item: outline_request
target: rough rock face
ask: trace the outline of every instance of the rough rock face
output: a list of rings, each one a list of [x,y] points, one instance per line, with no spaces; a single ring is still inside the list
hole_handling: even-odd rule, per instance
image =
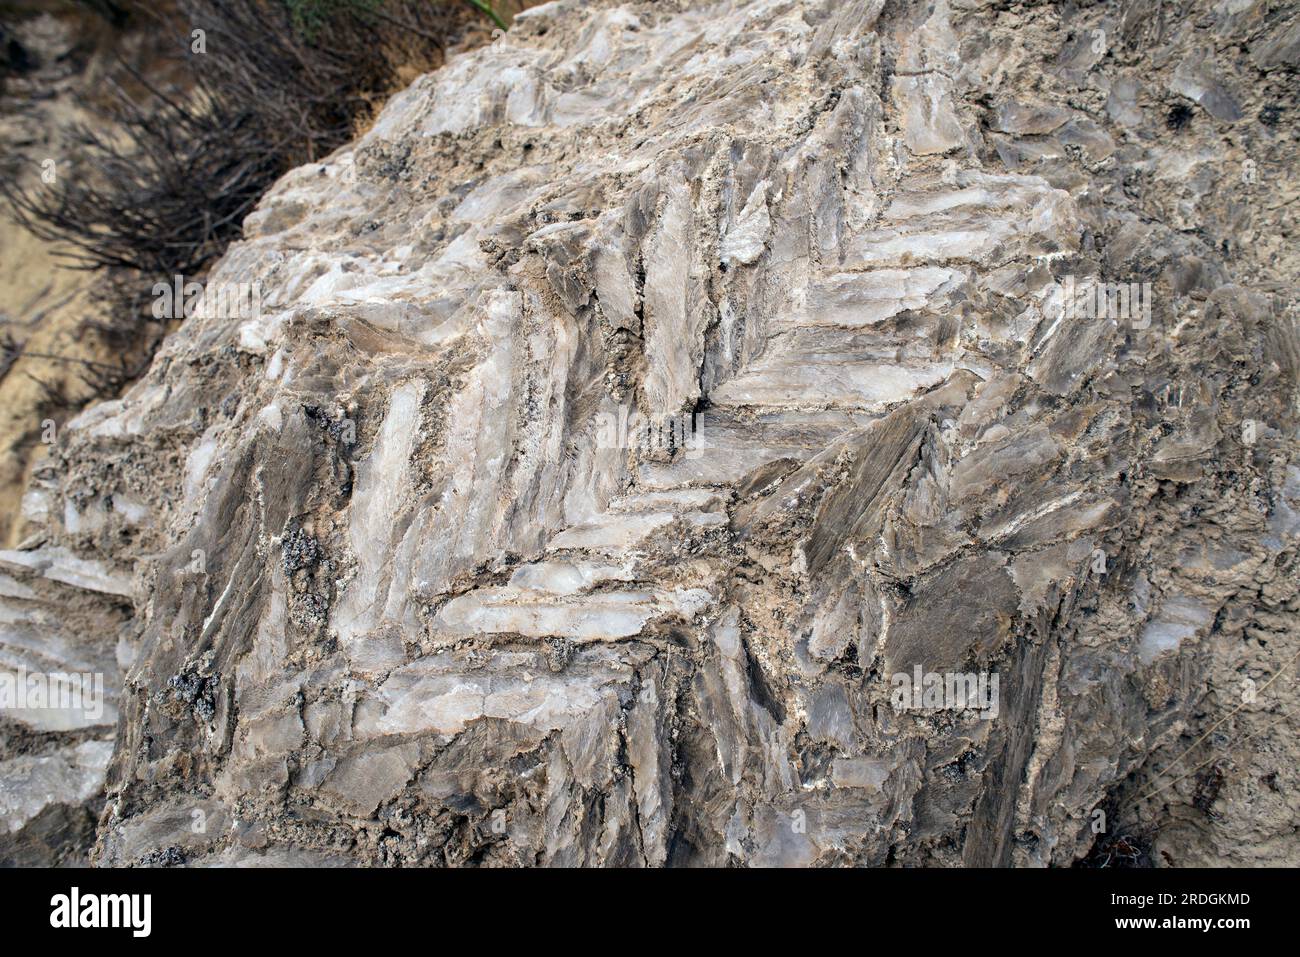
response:
[[[110,654],[120,630],[124,689],[94,854],[100,864],[1052,864],[1139,857],[1157,864],[1299,862],[1295,721],[1298,588],[1297,340],[1286,207],[1294,207],[1292,109],[1300,27],[1264,2],[1200,4],[1173,18],[1152,2],[1075,7],[769,0],[706,5],[560,1],[523,14],[506,37],[414,83],[357,144],[286,177],[251,218],[211,281],[261,283],[260,317],[190,319],[127,396],[81,415],[29,503],[51,518],[44,537],[6,554],[4,654]],[[5,774],[0,820],[25,837],[42,817]],[[898,694],[918,673],[972,676],[960,699]],[[83,767],[98,761],[99,734],[35,757]],[[65,810],[86,799],[71,780],[46,806]],[[1100,287],[1120,315],[1078,306]],[[62,608],[101,615],[80,629]]]

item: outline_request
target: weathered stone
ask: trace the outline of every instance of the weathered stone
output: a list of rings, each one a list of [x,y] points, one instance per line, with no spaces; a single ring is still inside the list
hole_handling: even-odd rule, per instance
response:
[[[66,427],[58,472],[34,501],[48,545],[0,556],[4,619],[69,660],[86,649],[34,615],[41,601],[126,629],[113,698],[120,713],[95,859],[102,864],[511,864],[580,865],[791,864],[1072,865],[1097,845],[1089,815],[1103,803],[1168,862],[1294,862],[1295,737],[1279,721],[1296,691],[1276,681],[1258,711],[1237,709],[1243,673],[1262,687],[1300,649],[1295,568],[1300,510],[1295,394],[1300,364],[1283,209],[1294,188],[1284,136],[1246,126],[1262,103],[1241,72],[1287,60],[1286,27],[1231,14],[1194,17],[1168,35],[1135,3],[1120,8],[758,0],[707,5],[559,1],[528,11],[496,42],[414,82],[355,144],[286,176],[264,200],[212,278],[263,284],[264,315],[240,323],[199,314],[173,334],[144,380]],[[1262,817],[1206,816],[1171,764],[1194,738],[1227,714],[1227,734],[1269,741],[1225,786],[1247,808],[1262,773],[1286,785],[1259,800]],[[6,791],[12,832],[38,840],[77,829],[53,815],[100,792],[94,766],[70,777],[62,738],[39,755],[5,755],[26,769],[61,768],[56,797]],[[1136,284],[1145,313],[1079,313],[1069,292]],[[139,461],[156,477],[155,498],[124,497],[129,515],[84,504],[118,496],[123,463]],[[1193,99],[1214,119],[1170,130],[1163,90]],[[215,394],[238,397],[218,422],[183,414]],[[1261,191],[1240,177],[1237,140],[1249,134]],[[1159,45],[1139,69],[1107,45]],[[220,826],[183,836],[187,809]],[[1214,30],[1267,52],[1230,54]]]

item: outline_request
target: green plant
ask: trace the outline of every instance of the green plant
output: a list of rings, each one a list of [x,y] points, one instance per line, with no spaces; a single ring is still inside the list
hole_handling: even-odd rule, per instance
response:
[[[496,12],[490,3],[485,0],[466,0],[469,4],[484,14],[491,18],[498,27],[503,30],[508,29],[508,25],[504,19]]]
[[[372,15],[381,4],[383,0],[283,0],[285,6],[289,11],[294,26],[305,38],[312,39],[325,24],[340,16],[363,17]]]
[[[369,17],[383,19],[386,15],[383,9],[386,0],[283,0],[291,15],[295,27],[307,38],[313,37],[320,28],[333,19],[340,16],[363,18]],[[508,24],[495,10],[489,0],[464,0],[473,8],[489,18],[501,29],[508,29]]]

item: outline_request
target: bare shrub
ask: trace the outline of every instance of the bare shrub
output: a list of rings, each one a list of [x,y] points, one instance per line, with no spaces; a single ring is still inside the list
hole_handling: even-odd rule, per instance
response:
[[[0,192],[17,218],[39,238],[68,243],[68,255],[79,267],[134,271],[149,280],[174,274],[196,275],[237,236],[244,217],[275,179],[292,167],[323,157],[348,140],[371,105],[397,86],[399,69],[432,67],[440,60],[445,41],[464,24],[466,4],[415,0],[181,0],[164,9],[123,0],[129,15],[171,46],[175,69],[143,72],[121,60],[107,83],[108,99],[101,122],[76,126],[70,133],[76,148],[70,167],[53,188],[42,184],[20,185],[14,170],[0,178]]]

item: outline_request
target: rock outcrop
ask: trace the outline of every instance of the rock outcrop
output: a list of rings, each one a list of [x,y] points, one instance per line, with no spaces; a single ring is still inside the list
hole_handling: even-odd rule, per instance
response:
[[[94,854],[100,864],[1063,865],[1127,854],[1157,863],[1299,863],[1294,719],[1300,517],[1294,252],[1288,245],[1294,135],[1273,111],[1295,102],[1296,21],[1262,3],[1201,4],[1176,23],[1145,1],[1084,7],[759,0],[713,4],[560,2],[523,13],[505,37],[415,82],[356,144],[284,178],[251,218],[209,282],[259,284],[260,316],[190,318],[123,399],[94,406],[63,432],[58,458],[27,498],[48,528],[6,564],[4,654],[105,660],[117,724]],[[76,769],[103,766],[102,728],[23,761],[23,775],[59,774],[53,809],[86,800]],[[14,840],[47,815],[6,773],[0,814]]]

